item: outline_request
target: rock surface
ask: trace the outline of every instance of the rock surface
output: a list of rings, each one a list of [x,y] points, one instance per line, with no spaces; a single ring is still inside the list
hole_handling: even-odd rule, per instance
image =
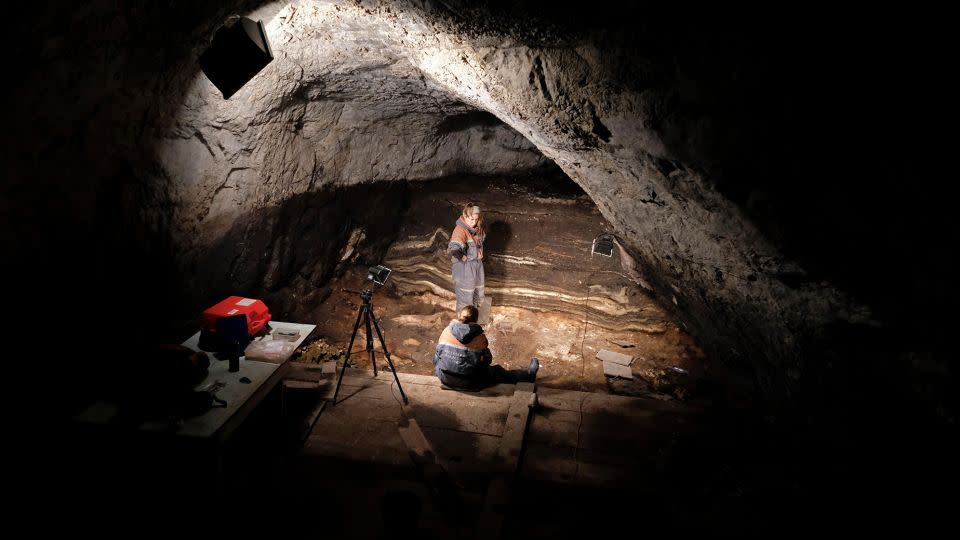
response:
[[[913,189],[934,159],[921,120],[939,117],[937,85],[915,85],[937,71],[930,56],[908,52],[949,33],[927,32],[922,40],[890,41],[884,24],[862,25],[858,14],[793,14],[794,26],[747,24],[750,14],[655,5],[632,7],[601,1],[591,11],[538,2],[387,1],[156,3],[131,0],[123,3],[95,1],[67,14],[45,3],[17,13],[13,70],[21,79],[8,89],[12,115],[1,142],[11,161],[3,190],[4,244],[17,254],[14,283],[36,283],[37,270],[75,261],[71,282],[90,284],[87,301],[106,313],[136,313],[144,297],[155,299],[146,324],[131,324],[121,335],[146,339],[153,326],[176,316],[186,321],[224,292],[262,294],[298,283],[304,291],[336,276],[342,260],[374,261],[390,241],[360,225],[389,224],[358,201],[338,201],[338,189],[374,182],[418,181],[470,174],[528,177],[557,167],[583,188],[620,240],[635,277],[715,361],[741,369],[773,400],[794,404],[823,397],[863,403],[875,389],[917,396],[912,405],[942,420],[950,418],[942,319],[924,314],[953,305],[950,268],[937,259],[957,228],[937,191]],[[227,102],[195,65],[216,30],[237,13],[264,20],[276,59]],[[315,226],[327,232],[325,242],[301,247],[296,237]],[[890,27],[911,30],[916,19],[899,13]],[[76,294],[70,285],[53,285],[52,299]],[[91,321],[72,330],[79,336],[95,330]],[[875,55],[862,55],[863,43],[875,47]]]
[[[400,210],[395,240],[386,250],[382,263],[393,270],[384,287],[373,296],[374,307],[395,365],[402,372],[433,374],[433,359],[438,335],[455,315],[450,256],[446,250],[455,218],[469,199],[484,208],[486,299],[492,305],[486,330],[495,362],[509,369],[525,369],[534,355],[542,361],[537,383],[551,387],[649,396],[652,382],[639,373],[682,366],[697,375],[689,378],[684,398],[705,397],[695,392],[695,379],[716,379],[723,374],[708,363],[698,346],[636,282],[632,259],[591,255],[591,243],[597,235],[610,231],[610,226],[585,194],[566,179],[527,179],[523,182],[475,177],[411,185]],[[317,321],[319,342],[348,346],[359,307],[361,288],[371,286],[363,266],[348,269],[342,278],[331,279],[322,303],[304,302],[292,308],[305,320]],[[596,358],[597,350],[614,348],[636,358],[628,369],[638,373],[634,381],[605,378],[601,361]],[[365,349],[365,333],[358,330],[352,360],[359,367],[371,369]],[[387,369],[378,338],[373,336],[379,369]],[[310,349],[302,361],[318,361],[327,357]],[[278,290],[276,303],[292,296],[289,290]]]

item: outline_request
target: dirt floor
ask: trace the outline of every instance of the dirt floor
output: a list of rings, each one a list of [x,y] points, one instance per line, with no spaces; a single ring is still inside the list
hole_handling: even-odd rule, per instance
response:
[[[591,326],[589,321],[577,320],[566,314],[545,314],[514,307],[492,307],[489,325],[485,328],[496,362],[509,369],[525,368],[534,355],[542,362],[537,383],[549,387],[631,395],[647,395],[666,387],[669,374],[683,375],[677,368],[688,371],[703,358],[687,336],[674,327],[657,334],[619,332]],[[394,365],[400,373],[432,374],[436,339],[452,317],[452,310],[421,302],[419,298],[399,297],[382,294],[374,297],[372,303]],[[361,301],[360,295],[340,286],[323,305],[322,315],[311,342],[304,346],[298,362],[317,363],[334,359],[344,351],[350,339]],[[634,380],[605,377],[601,361],[596,358],[596,353],[605,348],[635,357],[632,366],[635,376]],[[366,336],[362,322],[353,346],[352,365],[372,370],[366,348]],[[386,361],[374,329],[374,349],[379,369],[383,369]]]

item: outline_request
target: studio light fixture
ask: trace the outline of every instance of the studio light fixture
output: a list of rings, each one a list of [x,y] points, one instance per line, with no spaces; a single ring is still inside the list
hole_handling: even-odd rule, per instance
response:
[[[391,269],[380,265],[369,267],[367,279],[378,285],[383,285],[391,273]]]
[[[254,21],[245,17],[238,17],[228,22],[216,32],[211,44],[200,56],[199,63],[201,68],[211,82],[222,92],[224,99],[228,99],[265,67],[274,57],[264,29],[262,21]]]
[[[608,257],[612,257],[614,245],[612,236],[608,234],[601,234],[593,240],[591,251],[591,255],[596,254],[602,255]]]

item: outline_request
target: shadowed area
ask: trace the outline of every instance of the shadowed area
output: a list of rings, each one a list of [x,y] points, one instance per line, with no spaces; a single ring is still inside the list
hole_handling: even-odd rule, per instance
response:
[[[42,466],[25,468],[29,493],[85,503],[85,525],[98,520],[98,490],[117,503],[182,501],[159,492],[208,481],[210,455],[179,441],[174,424],[160,445],[129,432],[76,431],[75,413],[108,395],[135,394],[154,383],[148,348],[194,335],[201,311],[231,295],[262,299],[276,320],[317,324],[302,350],[274,370],[276,384],[227,447],[228,485],[258,501],[286,492],[304,496],[294,523],[324,527],[316,508],[327,501],[338,514],[330,535],[348,535],[359,519],[373,537],[387,531],[360,509],[416,508],[432,521],[447,520],[448,472],[474,459],[493,476],[486,485],[469,475],[459,494],[473,524],[499,526],[500,537],[562,536],[574,526],[637,521],[658,531],[782,534],[784,528],[821,534],[834,518],[853,533],[936,527],[951,516],[941,492],[957,483],[957,363],[952,344],[957,219],[945,186],[948,140],[938,134],[956,109],[946,81],[952,18],[926,6],[787,6],[783,9],[603,0],[569,5],[541,0],[168,0],[94,0],[66,9],[54,1],[12,6],[11,42],[0,222],[11,315],[45,330],[13,342],[11,387],[30,390],[28,433],[13,442]],[[469,199],[485,207],[489,236],[487,329],[497,363],[522,368],[534,354],[543,360],[537,392],[518,385],[509,396],[450,394],[430,376],[434,341],[453,313],[449,260],[443,250],[459,206]],[[323,410],[332,364],[349,340],[368,266],[393,267],[394,275],[374,296],[375,313],[402,377],[428,388],[401,419],[389,393],[370,373],[363,340],[354,345],[344,410]],[[276,58],[226,100],[197,66],[216,32],[242,15],[262,22]],[[600,350],[622,353],[630,360],[622,379],[603,375]],[[612,258],[589,256],[589,245],[602,232],[617,240]],[[521,479],[512,485],[502,467],[508,461]],[[366,443],[363,461],[343,456]],[[409,441],[436,444],[428,453]]]

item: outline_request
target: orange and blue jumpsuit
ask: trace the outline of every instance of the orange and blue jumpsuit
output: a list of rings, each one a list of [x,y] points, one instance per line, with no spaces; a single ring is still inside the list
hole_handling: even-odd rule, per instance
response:
[[[481,227],[474,229],[465,224],[462,220],[458,219],[447,248],[452,257],[452,274],[456,303],[456,312],[467,305],[473,305],[479,309],[484,299],[484,286],[485,280],[482,256],[485,233]],[[462,261],[464,256],[468,257],[466,261]]]
[[[482,328],[477,324],[467,324],[454,320],[443,331],[438,341],[434,359],[435,373],[442,383],[452,387],[467,388],[484,386],[489,383],[490,375],[488,371],[492,360],[492,355],[488,347],[488,342]]]

